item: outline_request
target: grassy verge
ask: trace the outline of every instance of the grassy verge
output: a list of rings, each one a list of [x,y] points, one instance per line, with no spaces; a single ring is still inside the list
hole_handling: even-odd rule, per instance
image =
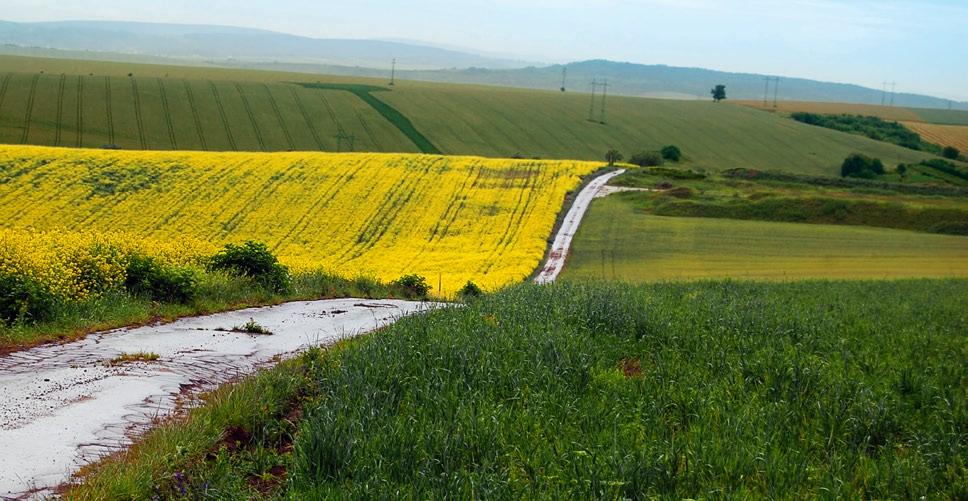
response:
[[[250,307],[277,304],[288,301],[351,297],[371,298],[406,297],[409,293],[400,286],[387,284],[365,277],[349,279],[322,272],[299,274],[294,275],[291,291],[283,294],[272,292],[250,278],[222,273],[209,272],[201,274],[196,297],[185,304],[157,302],[118,290],[83,302],[57,304],[49,317],[40,323],[7,325],[0,322],[0,355],[50,341],[64,341],[79,338],[91,333],[121,327],[171,321],[183,317],[208,314]]]
[[[222,393],[188,419],[155,432],[130,453],[91,472],[86,483],[70,493],[78,499],[194,496],[232,498],[276,496],[294,499],[349,498],[692,498],[715,497],[962,498],[968,494],[965,430],[968,414],[963,366],[968,354],[963,306],[968,299],[968,281],[748,283],[713,282],[643,286],[611,285],[519,286],[461,308],[404,319],[383,332],[348,343],[335,352],[317,352]],[[278,403],[297,401],[301,412]]]

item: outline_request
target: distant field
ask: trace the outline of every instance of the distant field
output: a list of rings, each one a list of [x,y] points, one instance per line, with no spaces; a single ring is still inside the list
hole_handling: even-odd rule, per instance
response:
[[[963,153],[968,153],[968,126],[964,125],[944,125],[919,122],[901,122],[906,126],[920,135],[929,142],[944,146],[952,146],[958,149]]]
[[[968,237],[923,234],[891,229],[716,219],[667,217],[644,215],[634,211],[633,206],[617,195],[594,202],[575,239],[564,277],[568,279],[601,278],[637,282],[683,279],[723,278],[779,280],[809,278],[837,278],[968,277]]]
[[[733,102],[757,109],[790,113],[798,111],[825,114],[852,114],[870,116],[876,116],[886,120],[909,122],[920,122],[947,125],[968,125],[968,111],[895,107],[863,104],[791,101],[778,101],[776,109],[770,101],[766,105],[761,101],[750,100]]]
[[[322,267],[351,277],[363,274],[388,281],[412,272],[425,276],[437,292],[452,295],[470,279],[489,290],[527,278],[538,265],[567,192],[577,187],[581,177],[598,169],[599,163],[572,161],[497,160],[474,157],[375,154],[139,152],[0,146],[0,229],[125,232],[133,236],[162,240],[192,238],[219,245],[253,239],[267,243],[283,262],[298,271]]]
[[[382,80],[254,71],[0,56],[0,82],[6,83],[0,105],[0,143],[96,147],[116,145],[126,149],[243,151],[346,150],[388,152],[416,152],[422,149],[385,116],[405,117],[433,146],[446,154],[599,160],[612,146],[628,154],[676,143],[697,166],[710,169],[743,167],[817,174],[834,174],[845,156],[858,151],[894,163],[914,163],[927,155],[863,138],[801,124],[744,107],[725,104],[618,97],[607,98],[606,125],[588,121],[589,95],[465,85],[400,82],[394,88],[372,94],[391,109],[380,110],[348,91],[305,87],[296,83],[387,85]]]

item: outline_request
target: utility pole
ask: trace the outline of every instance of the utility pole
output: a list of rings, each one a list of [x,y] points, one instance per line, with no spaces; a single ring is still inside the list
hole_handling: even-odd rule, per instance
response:
[[[607,89],[609,85],[607,79],[606,79],[602,85],[603,90],[601,100],[600,121],[601,125],[606,123],[606,101]]]
[[[595,99],[598,86],[599,85],[596,79],[593,79],[591,86],[591,95],[590,106],[589,110],[588,121],[594,121],[594,117]]]
[[[560,91],[562,92],[566,92],[566,86],[567,70],[567,66],[563,66],[562,71],[562,79]]]
[[[765,86],[764,91],[763,104],[764,108],[767,107],[768,103],[769,85],[770,85],[771,77],[767,76],[765,78]]]
[[[778,90],[780,79],[781,81],[780,77],[775,77],[774,84],[774,89],[773,108],[777,110],[778,104]]]
[[[395,84],[395,67],[397,61],[395,57],[392,61],[391,74],[391,80],[390,78],[389,86],[394,86]]]

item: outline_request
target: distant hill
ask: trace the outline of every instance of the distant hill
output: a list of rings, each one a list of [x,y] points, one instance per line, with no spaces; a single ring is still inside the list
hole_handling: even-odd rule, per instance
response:
[[[571,91],[588,92],[593,80],[608,80],[610,94],[677,99],[709,99],[709,88],[717,84],[726,84],[729,98],[735,100],[764,99],[765,75],[734,73],[705,69],[594,60],[557,65],[543,66],[494,55],[409,41],[317,39],[248,28],[119,22],[89,22],[13,23],[0,21],[0,53],[155,63],[180,61],[214,66],[337,75],[389,78],[389,61],[397,58],[400,79],[455,83],[466,83],[542,89],[557,89],[561,87],[563,69],[567,68],[566,88]],[[780,100],[881,104],[883,91],[856,85],[783,77],[777,95]],[[949,108],[949,100],[923,95],[900,93],[893,98],[898,107]],[[968,102],[951,102],[951,108],[968,110]]]
[[[499,59],[476,54],[416,44],[377,40],[317,39],[262,30],[221,26],[85,21],[18,23],[0,21],[0,44],[79,51],[93,51],[193,59],[235,59],[243,61],[277,61],[387,68],[394,57],[401,61],[401,68],[420,69],[483,67],[488,68],[509,68],[526,66],[526,62]]]
[[[732,73],[705,69],[625,63],[602,60],[593,60],[562,65],[508,69],[475,68],[428,71],[403,71],[398,76],[408,79],[454,83],[469,83],[555,90],[561,86],[563,68],[567,68],[566,87],[569,91],[589,92],[593,80],[601,82],[607,79],[609,93],[631,96],[683,99],[709,99],[712,85],[725,84],[729,98],[736,100],[764,99],[765,74]],[[786,101],[810,101],[873,104],[881,104],[882,91],[851,84],[824,82],[799,78],[781,78],[777,98]],[[894,97],[894,104],[899,107],[934,108],[948,108],[949,100],[924,95],[900,93]],[[324,72],[356,76],[378,76],[386,73],[360,68],[330,68]],[[950,102],[953,109],[968,109],[968,102]],[[289,65],[285,70],[300,71],[299,65]],[[772,86],[768,98],[773,101]],[[301,71],[315,71],[304,66]],[[283,69],[278,65],[273,65],[272,69]]]

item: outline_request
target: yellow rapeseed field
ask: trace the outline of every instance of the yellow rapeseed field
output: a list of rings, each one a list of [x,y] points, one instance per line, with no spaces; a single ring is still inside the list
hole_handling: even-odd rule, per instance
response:
[[[165,264],[183,266],[200,266],[218,250],[209,243],[189,238],[170,240],[145,239],[133,234],[84,231],[41,231],[14,229],[0,229],[0,276],[9,275],[28,278],[44,287],[59,298],[68,301],[84,300],[101,291],[116,288],[124,282],[127,262],[132,254],[150,256]]]
[[[444,294],[452,294],[469,279],[491,289],[525,278],[537,267],[566,193],[578,187],[581,177],[601,166],[590,162],[492,159],[468,157],[381,154],[156,152],[0,146],[0,228],[80,233],[78,240],[104,238],[151,242],[152,254],[165,254],[162,243],[172,248],[198,249],[201,241],[212,250],[225,243],[249,240],[265,241],[295,271],[321,267],[350,276],[367,274],[387,281],[408,273],[424,274],[435,288],[441,279]],[[21,245],[22,252],[43,254],[45,246],[32,243],[21,233],[6,233],[3,246]]]

